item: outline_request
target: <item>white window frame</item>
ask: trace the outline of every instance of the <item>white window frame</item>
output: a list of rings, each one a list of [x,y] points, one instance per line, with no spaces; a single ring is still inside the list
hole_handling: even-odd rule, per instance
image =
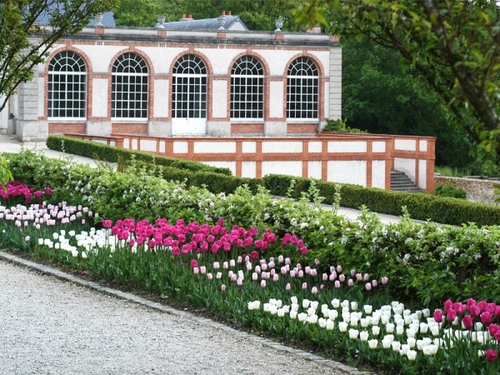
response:
[[[147,65],[144,59],[136,53],[126,52],[118,57],[113,65],[112,74],[111,103],[111,116],[112,120],[124,121],[143,121],[148,119],[149,107],[148,109],[149,99],[149,77]],[[116,108],[121,103],[123,108]],[[141,98],[135,98],[137,94]],[[130,96],[134,96],[132,100]]]
[[[48,84],[48,120],[77,121],[85,120],[87,115],[87,72],[86,65],[82,57],[73,51],[62,51],[52,58],[49,65]],[[68,103],[78,103],[72,108],[67,108]],[[54,108],[56,103],[59,104],[59,108]],[[77,84],[80,89],[73,89]],[[64,116],[59,115],[60,112],[64,112]],[[80,112],[75,117],[75,111]],[[61,109],[61,103],[65,108]],[[68,89],[71,85],[72,89]],[[57,115],[53,114],[57,111]],[[57,91],[54,87],[57,86]]]
[[[252,56],[246,55],[239,58],[233,66],[231,77],[231,94],[230,115],[231,121],[249,122],[256,121],[262,122],[264,118],[264,71],[262,65],[259,60]],[[257,112],[257,116],[254,116],[252,112]],[[236,93],[236,88],[241,89]],[[238,104],[240,108],[235,108]],[[246,115],[250,112],[250,116]]]
[[[178,59],[174,67],[173,74],[172,105],[172,118],[181,119],[181,118],[192,119],[206,119],[207,115],[208,89],[207,85],[208,79],[206,66],[202,59],[193,54],[187,54]]]
[[[318,69],[315,63],[311,58],[302,56],[292,61],[289,67],[287,75],[287,85],[286,114],[287,120],[297,122],[309,122],[318,121],[319,117],[319,74]],[[292,94],[292,89],[297,90]],[[296,108],[291,108],[293,106]]]

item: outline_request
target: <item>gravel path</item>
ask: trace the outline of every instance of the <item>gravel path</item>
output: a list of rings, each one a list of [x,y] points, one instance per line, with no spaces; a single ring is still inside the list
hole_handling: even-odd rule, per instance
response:
[[[197,317],[185,312],[166,308],[132,295],[100,287],[96,284],[0,252],[0,374],[160,374],[326,374],[362,374],[356,370],[332,361],[325,361],[307,353],[291,349],[258,337],[234,330],[207,319]],[[18,265],[29,265],[29,270]],[[90,287],[81,287],[80,282]],[[19,263],[14,265],[5,260]]]

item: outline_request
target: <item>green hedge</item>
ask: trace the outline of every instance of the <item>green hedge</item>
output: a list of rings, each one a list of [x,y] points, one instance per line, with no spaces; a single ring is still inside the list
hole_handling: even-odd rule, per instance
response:
[[[365,188],[359,185],[341,184],[341,205],[345,207],[359,208],[363,205],[374,212],[390,214],[399,216],[403,214],[402,208],[405,207],[412,218],[420,220],[429,220],[445,224],[458,225],[465,223],[475,223],[479,226],[500,224],[500,207],[484,204],[471,202],[456,198],[441,197],[423,193],[412,193],[398,192],[375,188]],[[282,175],[268,175],[263,178],[265,187],[273,194],[282,196],[286,195],[292,180],[296,181],[291,198],[300,198],[301,192],[309,189],[311,179]],[[315,180],[321,196],[325,198],[324,203],[330,204],[334,202],[336,183]]]
[[[196,172],[200,171],[221,174],[231,176],[231,171],[227,168],[214,167],[202,163],[173,158],[163,157],[157,156],[150,153],[132,150],[111,146],[96,142],[58,135],[50,135],[47,140],[47,147],[52,150],[63,151],[72,154],[96,159],[102,161],[112,162],[113,163],[130,161],[132,157],[137,161],[181,169]]]
[[[295,184],[290,196],[297,199],[301,197],[302,193],[308,191],[312,179],[275,174],[266,176],[262,179],[243,178],[232,176],[230,170],[226,168],[211,167],[201,163],[171,158],[159,157],[149,153],[124,149],[69,137],[50,135],[47,141],[47,146],[52,149],[111,162],[130,161],[133,154],[138,165],[153,164],[163,166],[162,177],[168,180],[186,181],[187,186],[204,186],[213,193],[233,193],[238,186],[248,185],[252,192],[256,192],[259,186],[264,186],[272,195],[287,196],[291,181],[295,179]],[[475,223],[479,226],[500,224],[500,207],[466,201],[462,199],[443,197],[422,193],[406,193],[374,188],[365,188],[359,185],[347,184],[341,184],[341,205],[345,207],[358,208],[365,205],[370,211],[401,216],[405,206],[412,219],[429,220],[445,224],[458,225],[465,223]],[[325,198],[324,203],[333,204],[335,197],[335,189],[336,183],[314,180],[320,195]]]

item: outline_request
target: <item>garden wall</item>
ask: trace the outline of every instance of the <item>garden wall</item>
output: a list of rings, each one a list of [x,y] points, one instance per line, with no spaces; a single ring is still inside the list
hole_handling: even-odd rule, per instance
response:
[[[123,148],[150,152],[163,156],[202,162],[213,166],[229,168],[235,176],[254,178],[261,178],[269,174],[285,174],[300,177],[310,177],[332,182],[357,184],[365,187],[390,188],[390,172],[394,169],[402,170],[420,187],[429,192],[434,189],[434,152],[435,138],[428,137],[381,136],[368,134],[320,134],[315,137],[285,137],[281,138],[267,137],[159,137],[125,134],[113,134],[114,137],[123,138]],[[89,139],[89,135],[82,135],[78,137]]]
[[[496,180],[469,178],[447,177],[436,174],[435,177],[435,185],[442,184],[451,184],[458,188],[464,189],[467,193],[467,200],[475,202],[490,204],[494,204],[494,200],[495,200],[493,184],[497,184],[500,182]]]

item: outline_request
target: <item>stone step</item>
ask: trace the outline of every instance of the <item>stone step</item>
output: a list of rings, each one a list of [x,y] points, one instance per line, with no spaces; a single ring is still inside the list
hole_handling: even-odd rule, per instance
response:
[[[423,192],[423,190],[416,186],[414,182],[403,172],[399,171],[391,171],[391,184],[390,189],[395,191],[410,192]]]

